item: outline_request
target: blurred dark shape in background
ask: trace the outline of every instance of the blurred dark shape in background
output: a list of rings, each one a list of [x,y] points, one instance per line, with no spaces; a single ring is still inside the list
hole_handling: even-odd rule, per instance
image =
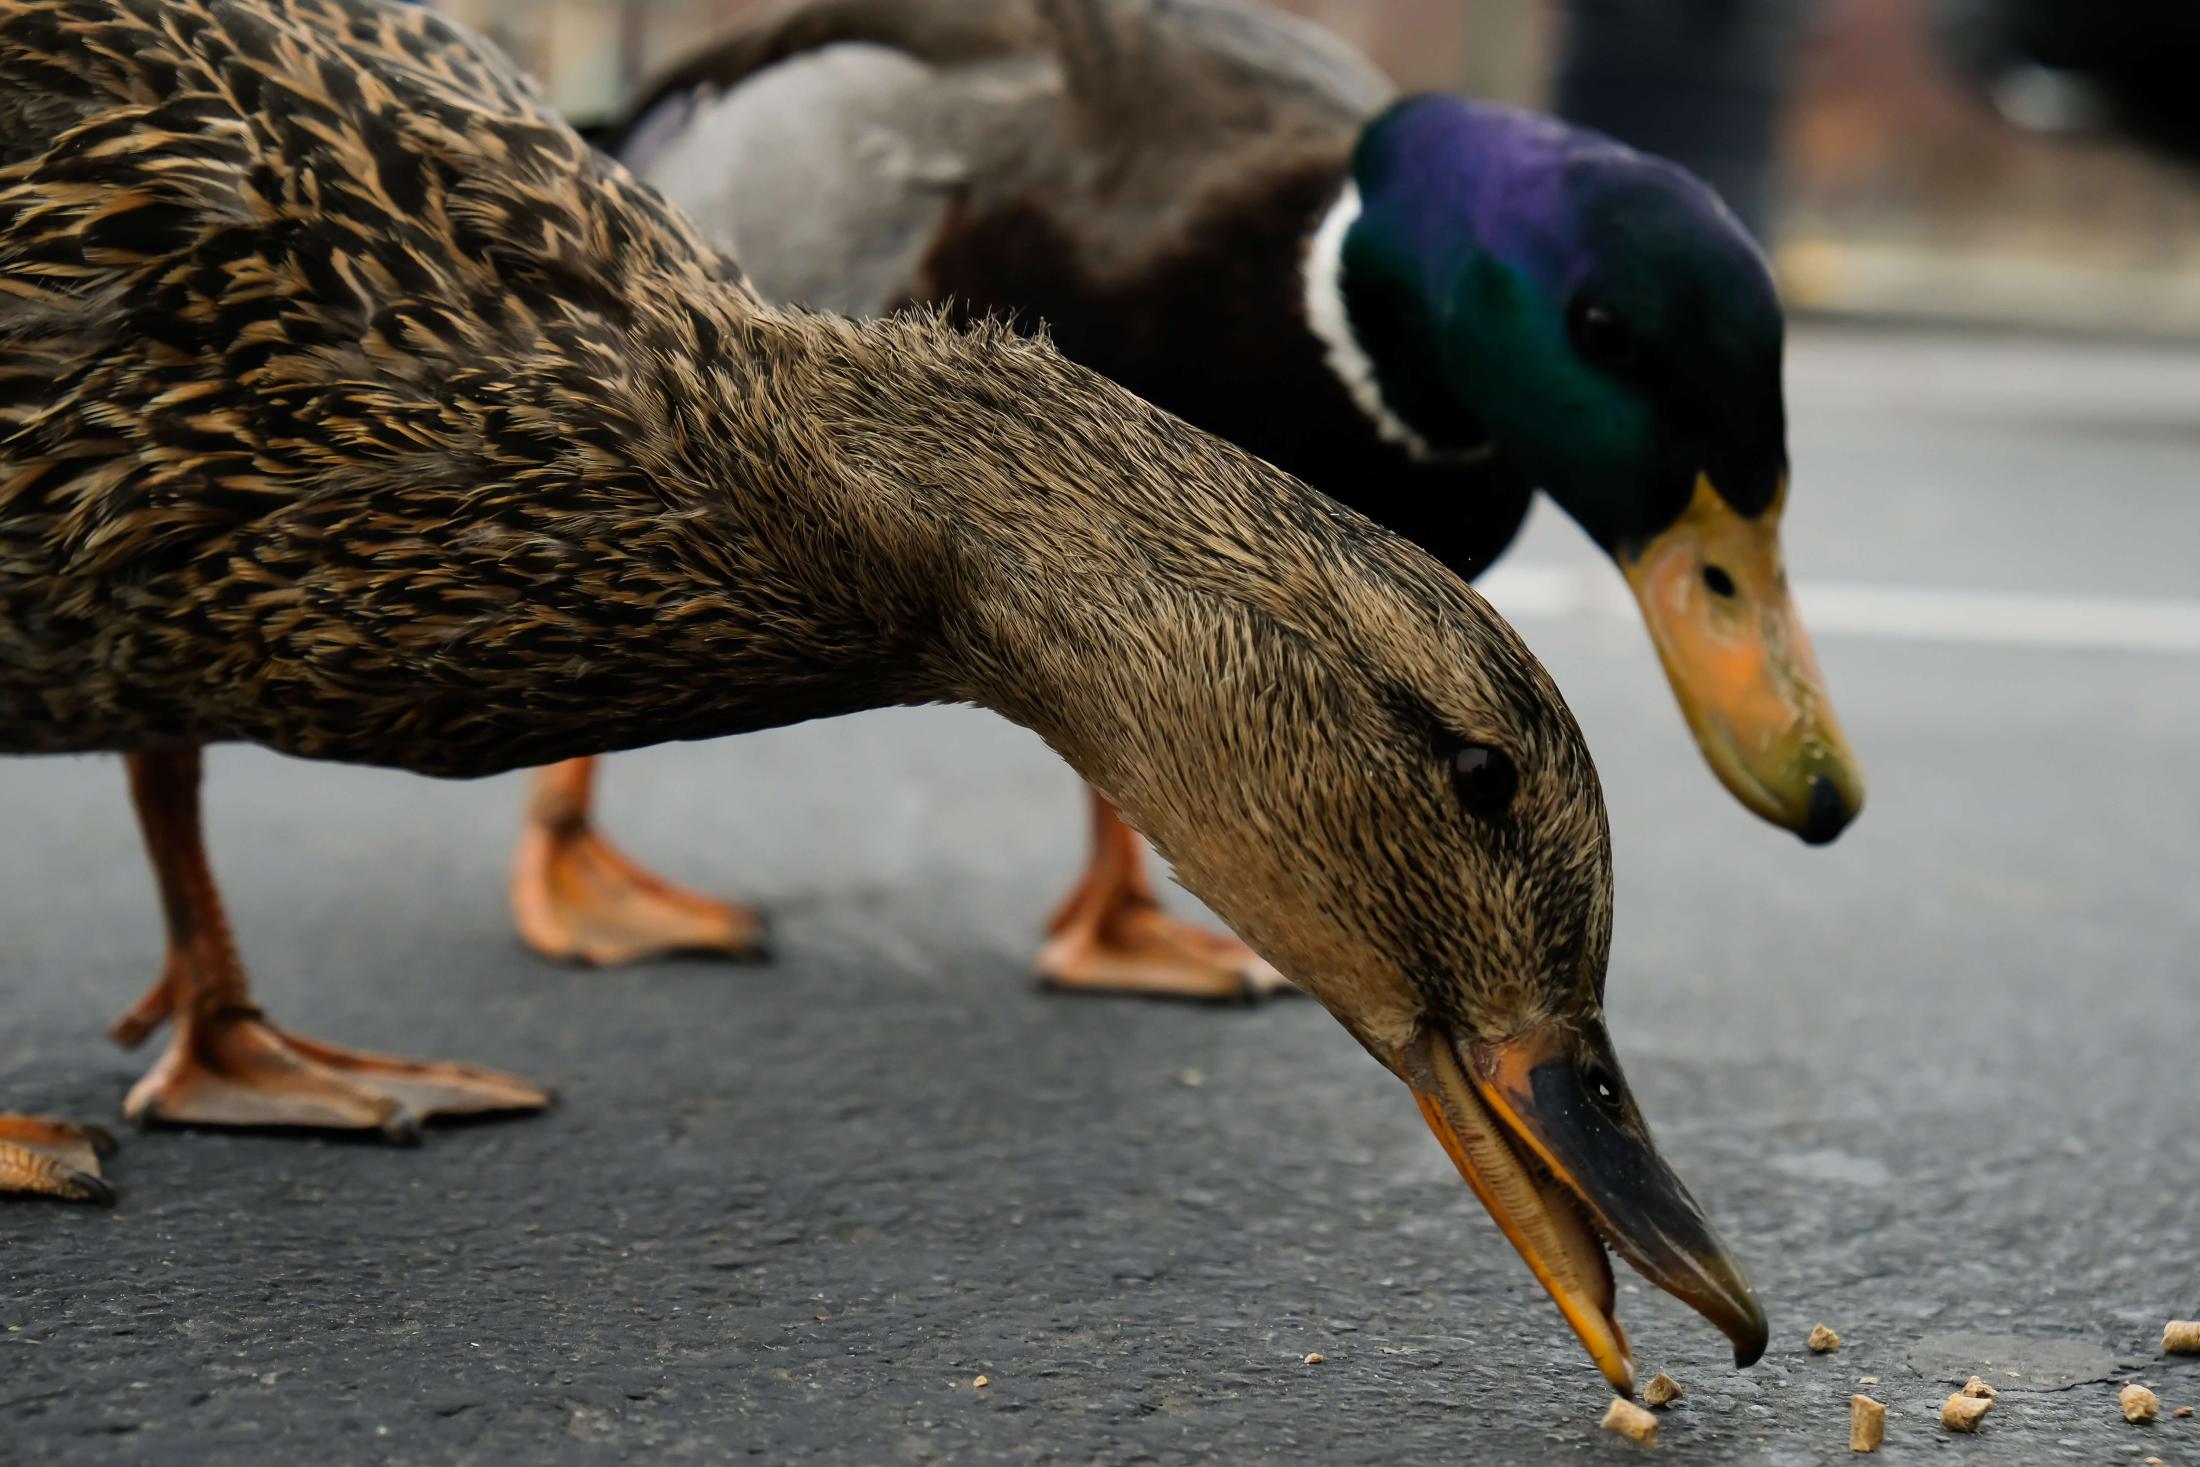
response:
[[[1784,129],[1777,268],[1790,305],[1854,315],[2032,327],[2189,340],[2200,336],[2200,185],[2192,171],[2102,132],[2044,134],[2017,128],[1954,63],[1941,22],[1943,0],[1824,0],[1803,46]],[[2070,0],[2073,13],[2134,13],[2157,0]],[[1999,7],[2038,0],[1978,0]]]
[[[1802,34],[1817,0],[1571,0],[1551,108],[1560,115],[1649,152],[1679,161],[1712,184],[1739,218],[1761,241],[1769,238],[1774,212],[1773,189],[1780,119]]]
[[[2061,133],[2123,132],[2144,145],[2200,163],[2200,4],[2193,0],[1937,0],[1934,23],[1939,43],[1955,68],[1990,97],[2000,114],[2016,126]]]

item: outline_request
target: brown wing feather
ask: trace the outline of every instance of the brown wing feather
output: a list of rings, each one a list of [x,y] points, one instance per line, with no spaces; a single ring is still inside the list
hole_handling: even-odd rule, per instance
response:
[[[636,124],[667,102],[704,88],[725,92],[778,63],[833,45],[855,43],[888,48],[942,68],[1021,55],[1052,57],[1060,68],[1065,93],[1093,132],[1148,139],[1175,134],[1207,142],[1219,131],[1353,125],[1384,104],[1393,88],[1381,74],[1319,27],[1242,0],[783,0],[646,89],[624,123],[603,138],[605,148],[618,153]]]
[[[1042,45],[1047,35],[1035,0],[780,0],[764,7],[753,19],[645,88],[623,123],[606,132],[599,144],[616,155],[622,151],[634,126],[666,102],[705,89],[728,91],[750,77],[786,60],[836,44],[868,44],[899,51],[931,64],[949,65],[1015,53]]]

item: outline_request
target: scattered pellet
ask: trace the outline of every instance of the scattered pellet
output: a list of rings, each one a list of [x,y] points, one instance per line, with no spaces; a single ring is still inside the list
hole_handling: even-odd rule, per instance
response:
[[[1821,1322],[1814,1325],[1807,1339],[1808,1348],[1815,1353],[1828,1353],[1839,1349],[1841,1342],[1837,1333]]]
[[[2167,1467],[2163,1459],[2156,1456],[2150,1456],[2142,1459],[2143,1467]]]
[[[2151,1389],[2136,1383],[2126,1383],[2119,1393],[2119,1403],[2126,1421],[2135,1423],[2151,1421],[2158,1417],[2160,1406],[2159,1397]]]
[[[1874,1385],[1879,1383],[1880,1378],[1876,1376],[1864,1376],[1859,1378],[1858,1383],[1864,1385]]]
[[[1684,1395],[1684,1389],[1668,1374],[1661,1372],[1652,1377],[1644,1388],[1643,1395],[1644,1402],[1651,1408],[1661,1408]]]
[[[1651,1447],[1657,1444],[1660,1420],[1652,1413],[1623,1398],[1614,1397],[1600,1423],[1602,1429],[1620,1435],[1641,1446]]]
[[[1993,1399],[1998,1399],[1998,1391],[1975,1374],[1962,1389],[1960,1393],[1967,1397]]]
[[[1187,1088],[1202,1088],[1207,1081],[1203,1072],[1196,1068],[1187,1068],[1177,1072],[1175,1077],[1178,1084]]]
[[[1941,1423],[1947,1430],[1968,1433],[1976,1431],[1981,1420],[1994,1403],[1994,1397],[1988,1396],[1972,1397],[1959,1392],[1950,1395],[1944,1403],[1941,1414]]]
[[[1876,1452],[1884,1440],[1886,1405],[1864,1395],[1854,1394],[1851,1398],[1851,1418],[1850,1447],[1853,1452],[1864,1453]]]
[[[981,1374],[976,1377],[973,1382],[974,1388],[986,1388],[989,1384],[989,1377]]]
[[[2200,1354],[2200,1320],[2173,1320],[2165,1323],[2162,1339],[2162,1352],[2177,1354]]]
[[[2172,1413],[2173,1416],[2179,1418],[2185,1418],[2193,1416],[2194,1412],[2194,1408],[2190,1406],[2182,1406],[2175,1409]]]
[[[1315,1365],[1324,1363],[1326,1357],[1320,1352],[1313,1352],[1304,1356],[1304,1364]]]

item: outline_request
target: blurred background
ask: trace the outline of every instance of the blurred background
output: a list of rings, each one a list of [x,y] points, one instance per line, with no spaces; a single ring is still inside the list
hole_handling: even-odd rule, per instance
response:
[[[1806,311],[2200,338],[2200,177],[2171,155],[2200,141],[2167,116],[2200,69],[2200,7],[2187,0],[1338,0],[1279,0],[1348,39],[1408,88],[1447,89],[1561,112],[1694,166],[1768,239],[1791,307]],[[638,84],[717,33],[761,0],[442,0],[441,8],[490,33],[540,78],[569,115],[586,120],[616,112]]]

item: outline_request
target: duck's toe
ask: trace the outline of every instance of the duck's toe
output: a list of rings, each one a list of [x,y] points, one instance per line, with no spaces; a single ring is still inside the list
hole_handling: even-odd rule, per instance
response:
[[[1039,952],[1037,967],[1043,986],[1060,991],[1156,997],[1206,1002],[1251,1004],[1299,991],[1280,973],[1237,939],[1173,916],[1154,904],[1128,903],[1084,920],[1070,920],[1058,928]]]
[[[768,958],[765,921],[754,909],[714,899],[671,883],[644,868],[590,828],[531,824],[524,834],[511,885],[514,914],[522,939],[537,953],[554,960],[608,967],[673,955],[719,956],[744,962]]]
[[[222,1126],[279,1126],[376,1131],[399,1143],[416,1142],[421,1120],[435,1116],[534,1111],[552,1103],[550,1093],[522,1079],[479,1066],[353,1051],[279,1029],[248,1010],[192,1019],[177,1034],[168,1051],[132,1091],[125,1105],[130,1118],[150,1123]]]
[[[101,1158],[114,1154],[116,1144],[112,1136],[102,1129],[39,1117],[0,1115],[0,1193],[14,1193],[112,1205],[116,1195],[101,1174]]]

